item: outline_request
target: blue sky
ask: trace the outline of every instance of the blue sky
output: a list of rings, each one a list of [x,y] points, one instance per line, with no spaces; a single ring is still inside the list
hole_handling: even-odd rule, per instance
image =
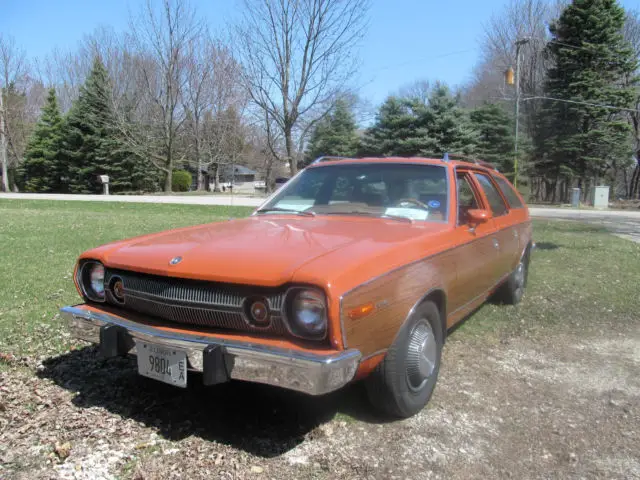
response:
[[[370,17],[370,26],[361,50],[362,66],[359,77],[354,79],[361,88],[361,95],[376,104],[401,87],[417,79],[440,80],[457,86],[468,80],[478,56],[479,41],[485,24],[493,13],[497,13],[508,0],[374,0]],[[74,48],[85,33],[89,33],[101,25],[108,25],[120,30],[126,29],[130,11],[137,12],[144,0],[1,0],[3,5],[0,9],[0,32],[13,35],[30,56],[43,56],[56,47],[65,50]],[[238,0],[194,0],[193,3],[214,29],[219,29],[237,13]],[[640,9],[640,0],[626,0],[621,2],[626,8]]]

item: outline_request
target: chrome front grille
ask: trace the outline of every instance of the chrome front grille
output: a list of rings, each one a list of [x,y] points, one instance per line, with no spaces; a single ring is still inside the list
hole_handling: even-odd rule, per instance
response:
[[[109,302],[126,309],[172,322],[231,330],[268,333],[278,335],[286,335],[288,331],[281,313],[284,300],[284,291],[238,286],[221,285],[217,283],[150,275],[127,271],[109,269],[105,276],[105,285],[112,286],[114,277],[118,277],[124,285],[124,303],[117,302],[111,291],[107,288]],[[270,313],[270,322],[267,326],[259,327],[248,322],[243,314],[243,304],[246,297],[261,296],[267,300]]]

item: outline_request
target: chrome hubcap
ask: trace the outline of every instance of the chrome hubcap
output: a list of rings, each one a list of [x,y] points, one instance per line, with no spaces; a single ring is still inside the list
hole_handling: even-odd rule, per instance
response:
[[[425,320],[416,325],[412,331],[409,340],[409,344],[407,360],[407,379],[409,387],[414,391],[422,388],[431,376],[436,366],[437,358],[437,346],[434,334],[430,324]]]

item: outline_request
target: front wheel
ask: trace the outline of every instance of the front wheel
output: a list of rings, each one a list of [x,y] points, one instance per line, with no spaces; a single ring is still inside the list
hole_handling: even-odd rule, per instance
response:
[[[443,339],[442,323],[439,310],[433,302],[428,301],[419,305],[397,335],[396,339],[387,352],[385,358],[365,382],[367,393],[372,404],[379,410],[390,416],[404,418],[415,415],[428,403],[434,391],[440,367]]]

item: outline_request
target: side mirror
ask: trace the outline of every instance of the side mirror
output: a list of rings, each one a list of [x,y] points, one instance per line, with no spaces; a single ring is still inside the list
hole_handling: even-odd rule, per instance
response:
[[[492,217],[489,211],[482,209],[471,209],[467,211],[468,222],[470,226],[470,231],[475,231],[476,227],[481,224],[485,223]]]

